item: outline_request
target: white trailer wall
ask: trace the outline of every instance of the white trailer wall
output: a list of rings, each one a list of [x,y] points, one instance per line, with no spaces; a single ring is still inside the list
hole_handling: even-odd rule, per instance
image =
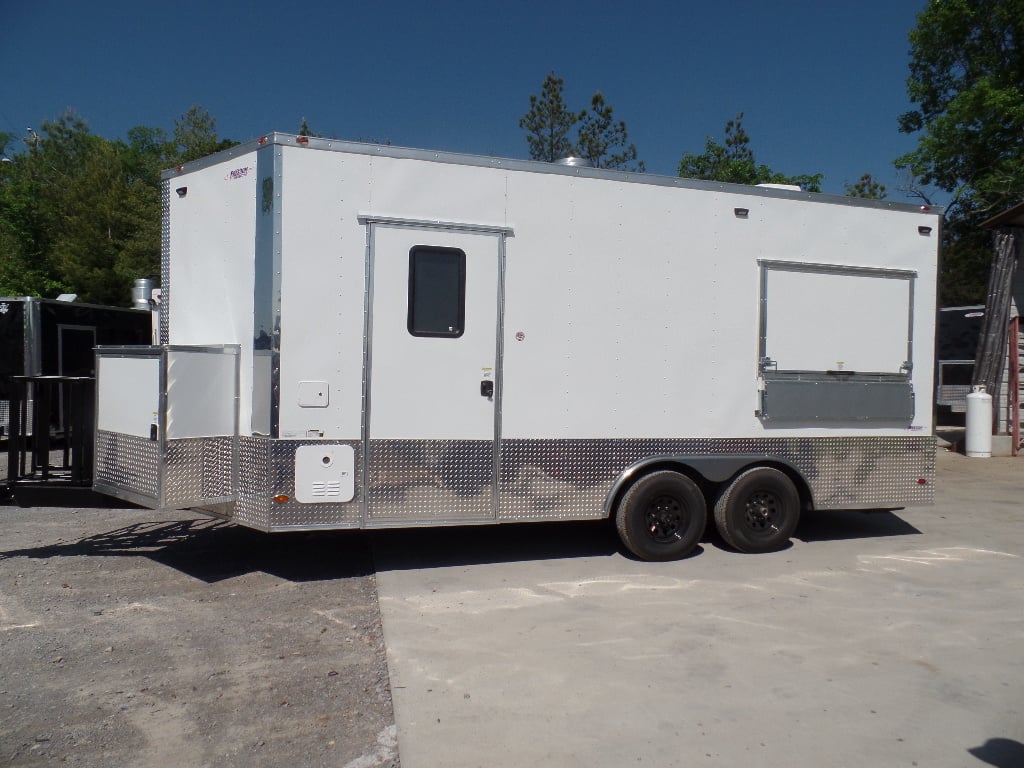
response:
[[[508,227],[505,280],[502,438],[741,437],[784,433],[862,435],[864,427],[833,425],[821,428],[770,426],[758,419],[759,259],[916,271],[914,329],[916,338],[913,383],[918,399],[913,428],[930,431],[932,306],[935,291],[934,236],[919,235],[917,225],[932,219],[906,210],[881,210],[826,196],[729,187],[722,191],[676,187],[638,174],[621,181],[587,177],[594,172],[535,172],[421,159],[325,151],[277,144],[183,174],[184,197],[173,192],[180,184],[171,177],[170,343],[181,344],[239,343],[242,347],[241,426],[246,433],[253,402],[253,256],[260,202],[255,154],[279,150],[280,187],[273,191],[280,210],[280,288],[279,437],[359,440],[361,427],[367,233],[359,214]],[[889,314],[867,304],[858,317],[855,280],[841,297],[847,321],[903,344],[884,328]],[[807,338],[786,341],[793,348],[820,346],[812,329],[836,325],[836,316],[806,317]],[[300,390],[324,385],[329,393],[322,403],[300,398]],[[769,299],[777,317],[784,316],[782,290],[773,290]],[[266,403],[265,379],[255,399]],[[817,297],[819,307],[830,307],[829,297]],[[747,218],[736,217],[734,208],[748,209]],[[189,290],[173,294],[176,280]],[[820,283],[829,290],[840,277]],[[400,378],[402,372],[373,372]]]
[[[163,301],[167,303],[169,334],[164,343],[195,346],[238,344],[241,348],[239,407],[241,429],[248,434],[252,407],[254,252],[257,188],[256,149],[230,156],[222,162],[165,179],[168,186],[169,228],[165,235],[164,249],[171,252],[163,265]]]
[[[912,430],[931,431],[931,346],[935,281],[935,235],[920,235],[918,225],[933,218],[905,210],[867,209],[842,198],[773,191],[712,191],[651,184],[570,175],[285,147],[283,153],[281,436],[355,439],[359,437],[366,244],[366,230],[356,219],[361,214],[513,228],[506,255],[502,413],[502,438],[736,437],[826,434],[836,436],[865,434],[862,425],[768,426],[754,415],[758,407],[759,259],[916,271],[914,320],[915,350],[913,384],[918,400]],[[844,308],[841,320],[826,314],[805,317],[805,337],[786,340],[790,348],[823,344],[815,329],[843,323],[905,349],[905,339],[888,327],[891,311],[872,305],[877,295],[864,295],[863,314],[856,314],[858,280],[831,277],[820,282]],[[300,407],[297,396],[301,382],[328,382],[331,395],[326,407]],[[400,371],[373,371],[372,375],[394,377],[395,386],[414,386]],[[871,434],[907,434],[907,427],[873,428]],[[787,300],[782,290],[771,294],[772,308]],[[831,300],[824,295],[815,302],[825,311]],[[747,218],[736,217],[734,208],[748,209]]]

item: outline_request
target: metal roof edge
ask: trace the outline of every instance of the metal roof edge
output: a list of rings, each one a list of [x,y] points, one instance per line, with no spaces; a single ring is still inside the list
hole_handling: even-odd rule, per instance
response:
[[[788,190],[768,187],[691,179],[637,172],[562,165],[532,160],[502,158],[437,150],[429,150],[273,132],[228,149],[165,171],[161,178],[168,179],[192,171],[201,169],[270,145],[304,148],[400,159],[407,159],[517,171],[613,180],[659,186],[718,192],[748,196],[801,200],[813,202],[856,207],[944,215],[944,207],[853,197],[835,194]]]
[[[1006,226],[1024,227],[1024,201],[1013,206],[1005,211],[982,222],[979,227],[985,229],[995,229]]]

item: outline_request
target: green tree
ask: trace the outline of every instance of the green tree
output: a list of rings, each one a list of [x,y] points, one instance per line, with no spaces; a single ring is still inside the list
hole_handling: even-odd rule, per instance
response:
[[[46,225],[47,221],[39,195],[40,184],[33,180],[28,155],[16,155],[7,162],[0,163],[0,295],[55,295],[67,289],[56,277],[48,258]]]
[[[594,93],[589,110],[573,111],[568,108],[563,95],[564,81],[552,71],[545,78],[540,95],[530,95],[530,109],[519,119],[519,127],[525,130],[531,159],[549,162],[572,156],[584,157],[596,167],[644,172],[645,166],[638,158],[636,146],[628,141],[628,132],[624,121],[614,119],[613,109],[600,91]]]
[[[950,196],[943,233],[945,247],[940,285],[942,303],[972,303],[984,299],[990,256],[990,236],[976,227],[981,221],[1024,199],[1024,49],[1024,0],[931,0],[917,18],[917,26],[910,32],[911,58],[907,87],[914,108],[898,119],[901,132],[918,135],[918,146],[895,162],[915,182],[911,190],[927,201],[921,187],[934,187]]]
[[[310,128],[304,115],[301,119],[300,129],[297,135],[302,136],[317,138],[321,138],[321,134],[313,132]]]
[[[644,162],[638,160],[636,146],[628,141],[628,134],[625,122],[614,120],[612,106],[606,103],[603,94],[598,91],[593,95],[590,110],[582,113],[578,134],[578,149],[579,155],[591,161],[595,167],[645,172]]]
[[[797,185],[806,191],[820,192],[823,174],[805,174],[790,176],[775,171],[763,164],[758,164],[751,146],[751,141],[742,124],[744,113],[740,113],[726,123],[724,144],[719,143],[709,136],[706,140],[704,152],[700,154],[684,153],[677,169],[680,177],[740,184],[764,184],[768,183]]]
[[[83,300],[100,303],[127,304],[133,278],[159,275],[161,224],[161,170],[231,146],[236,142],[218,138],[213,118],[202,108],[194,107],[176,120],[173,138],[158,128],[139,126],[129,129],[126,141],[111,141],[91,133],[85,121],[71,111],[42,125],[38,132],[30,129],[25,141],[28,148],[7,158],[9,162],[0,163],[0,294],[53,296],[61,292],[76,292]],[[9,149],[13,138],[8,134],[0,138],[0,148]]]
[[[847,182],[845,186],[847,196],[866,199],[884,200],[887,196],[887,191],[885,186],[879,182],[869,173],[865,173],[855,182],[851,184]]]
[[[29,128],[25,141],[28,151],[18,155],[16,161],[17,181],[10,191],[21,199],[16,201],[17,210],[11,212],[21,221],[10,258],[11,270],[7,272],[9,280],[24,282],[28,293],[47,292],[63,289],[78,292],[63,279],[58,262],[58,244],[63,238],[73,211],[69,193],[76,179],[79,163],[95,138],[90,135],[85,121],[70,109],[56,119],[42,123],[39,132]],[[23,276],[19,277],[18,270],[24,270]]]
[[[159,271],[160,237],[160,169],[167,166],[175,151],[161,130],[139,127],[128,131],[129,142],[113,141],[91,134],[85,121],[70,111],[29,134],[29,151],[17,155],[0,169],[0,293],[51,296],[61,292],[75,292],[85,301],[120,304],[128,302],[132,278],[156,275]]]
[[[531,159],[550,162],[575,154],[576,150],[572,134],[585,113],[568,110],[563,95],[564,81],[552,71],[546,76],[539,96],[530,95],[530,109],[519,119],[519,127],[525,131]]]
[[[143,180],[154,186],[159,187],[161,172],[175,164],[177,157],[175,147],[163,129],[143,126],[136,126],[127,131],[127,142],[120,145],[121,152],[127,171],[132,178]]]
[[[173,138],[177,153],[176,162],[183,163],[198,159],[236,145],[235,141],[228,139],[219,139],[216,130],[216,120],[207,110],[197,105],[193,105],[181,116],[175,120]]]

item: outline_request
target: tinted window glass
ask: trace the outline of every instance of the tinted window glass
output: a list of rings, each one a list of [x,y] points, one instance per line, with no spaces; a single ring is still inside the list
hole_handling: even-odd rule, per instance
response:
[[[410,252],[410,263],[408,313],[408,330],[413,336],[458,337],[464,332],[465,253],[459,249],[416,246]]]

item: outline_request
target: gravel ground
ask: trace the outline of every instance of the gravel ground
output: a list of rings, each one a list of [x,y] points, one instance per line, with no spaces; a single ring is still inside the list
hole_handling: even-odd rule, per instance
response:
[[[398,766],[395,725],[368,537],[356,531],[269,536],[190,513],[161,513],[135,508],[25,508],[0,506],[0,765],[30,766],[59,763],[82,766],[335,766],[357,768]]]

